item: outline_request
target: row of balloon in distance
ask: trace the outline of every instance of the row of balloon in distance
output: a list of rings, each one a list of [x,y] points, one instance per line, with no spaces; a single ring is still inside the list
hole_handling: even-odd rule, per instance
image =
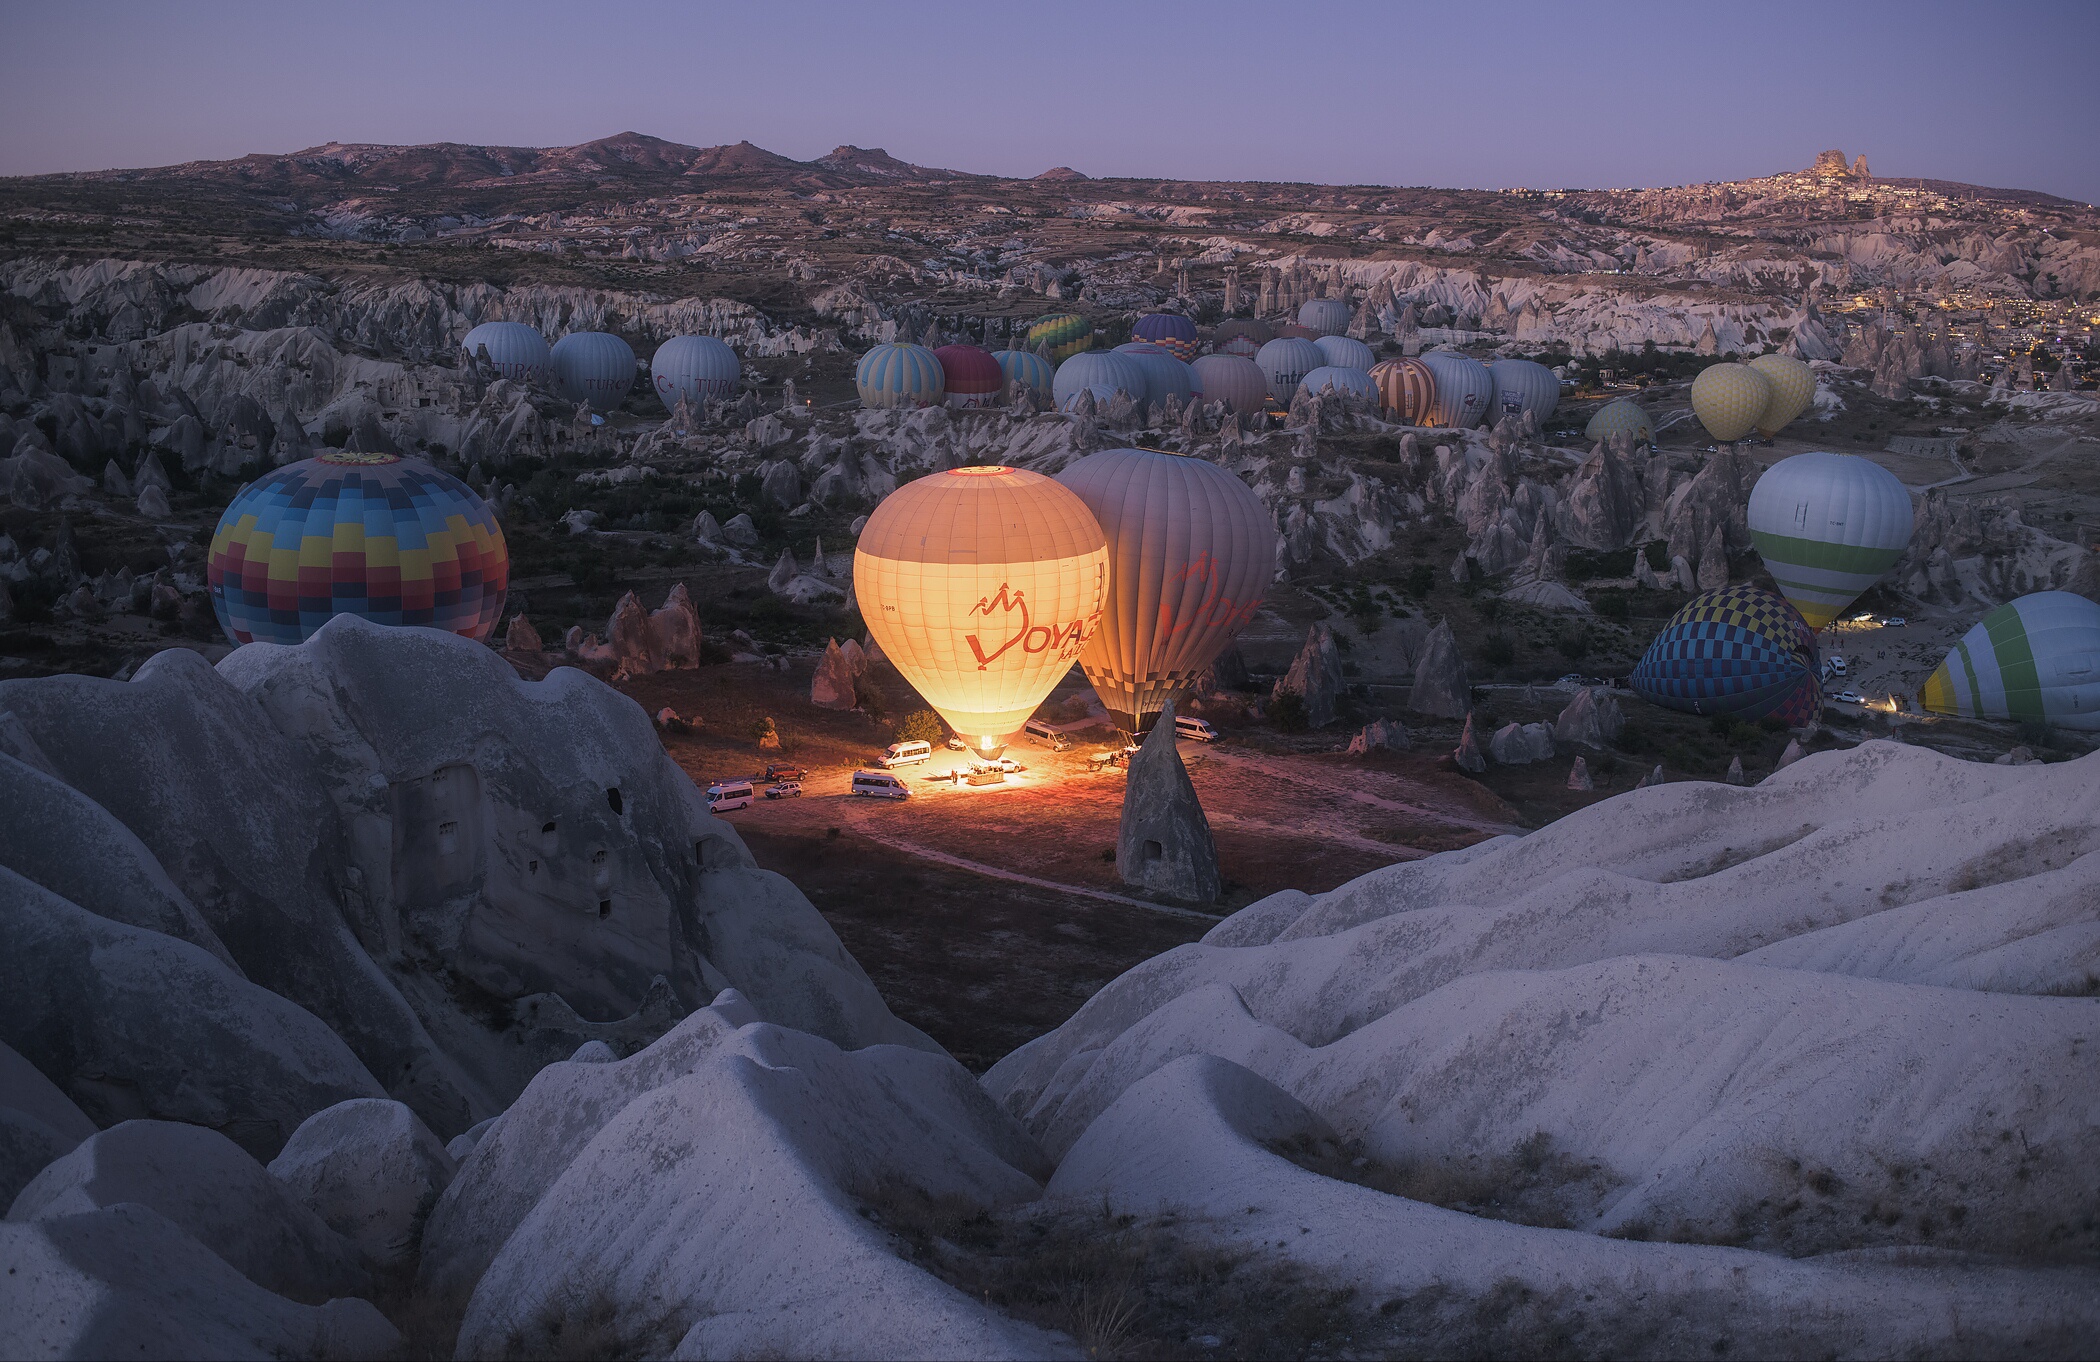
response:
[[[630,390],[637,374],[637,359],[629,343],[609,332],[569,332],[550,347],[537,329],[522,322],[484,322],[469,331],[461,343],[470,361],[484,354],[500,377],[551,388],[568,400],[604,411],[619,406]],[[651,382],[668,411],[682,399],[697,408],[706,400],[724,400],[736,394],[742,375],[740,359],[729,345],[716,337],[683,335],[670,338],[658,347],[650,362]]]
[[[1013,469],[958,469],[905,484],[870,515],[855,558],[856,592],[871,635],[956,730],[988,744],[1019,725],[1077,659],[1120,724],[1133,733],[1208,666],[1259,608],[1273,560],[1273,522],[1246,485],[1209,461],[1150,451],[1114,449],[1077,462],[1056,480]],[[298,643],[337,613],[486,639],[500,617],[508,582],[507,547],[492,511],[468,486],[425,463],[394,456],[333,451],[274,471],[241,490],[218,523],[207,567],[221,626],[234,642]],[[1745,584],[1696,597],[1670,620],[1633,672],[1633,687],[1659,704],[1696,712],[1807,722],[1822,705],[1814,636],[1902,556],[1913,528],[1909,495],[1894,477],[1863,457],[1816,452],[1781,460],[1753,488],[1748,519],[1755,544],[1784,598]],[[1988,613],[1926,681],[1918,698],[1932,712],[2100,729],[2100,605],[2065,592],[2026,596]]]
[[[1632,688],[1665,707],[1753,720],[1774,716],[1794,726],[1810,721],[1821,711],[1820,664],[1814,637],[1901,559],[1914,528],[1910,493],[1894,475],[1862,456],[1811,452],[1780,460],[1762,474],[1750,495],[1747,518],[1752,540],[1781,595],[1745,583],[1697,596],[1668,621],[1629,677]],[[1920,689],[1921,708],[1945,715],[2032,721],[2100,731],[2100,604],[2062,591],[2027,595],[1991,611],[1959,641]]]

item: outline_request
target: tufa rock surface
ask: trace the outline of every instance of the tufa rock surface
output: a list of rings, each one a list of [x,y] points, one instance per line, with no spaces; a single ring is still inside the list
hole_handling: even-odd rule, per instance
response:
[[[1185,901],[1207,903],[1217,899],[1221,883],[1214,841],[1206,818],[1178,752],[1174,732],[1174,710],[1169,701],[1136,755],[1130,759],[1116,851],[1117,872],[1126,884]]]

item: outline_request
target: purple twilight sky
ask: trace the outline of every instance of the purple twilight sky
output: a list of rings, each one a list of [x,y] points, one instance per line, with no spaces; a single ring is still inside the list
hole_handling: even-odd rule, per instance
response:
[[[1941,178],[2100,199],[2100,0],[1868,3],[1309,3],[836,4],[488,3],[0,2],[0,175],[141,166],[296,149],[328,141],[568,144],[629,129],[699,145],[745,140],[802,159],[846,141],[952,169],[1023,175],[1066,163],[1090,174],[1482,187],[1640,186],[1738,178],[1803,167],[1824,147],[1867,154],[1876,174]]]

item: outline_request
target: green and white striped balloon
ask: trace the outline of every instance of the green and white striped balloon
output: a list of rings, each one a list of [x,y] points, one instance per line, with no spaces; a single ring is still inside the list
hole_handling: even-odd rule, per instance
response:
[[[1813,629],[1821,630],[1900,559],[1909,543],[1915,521],[1909,492],[1894,475],[1862,456],[1809,451],[1777,462],[1760,477],[1748,501],[1748,524],[1756,547],[1779,588]]]
[[[2100,730],[2100,604],[2069,592],[2053,591],[2029,594],[1992,610],[1958,642],[1922,687],[1921,702],[1926,710],[1947,715],[2038,722],[2085,731]]]

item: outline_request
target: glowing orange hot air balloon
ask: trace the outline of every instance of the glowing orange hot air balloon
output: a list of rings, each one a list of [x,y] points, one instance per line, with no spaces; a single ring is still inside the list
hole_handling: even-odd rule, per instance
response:
[[[857,545],[854,588],[870,633],[893,664],[959,735],[987,754],[997,753],[1071,668],[1099,626],[1107,587],[1108,556],[1104,532],[1081,498],[1049,477],[1009,467],[964,467],[919,478],[889,495],[870,516]]]

